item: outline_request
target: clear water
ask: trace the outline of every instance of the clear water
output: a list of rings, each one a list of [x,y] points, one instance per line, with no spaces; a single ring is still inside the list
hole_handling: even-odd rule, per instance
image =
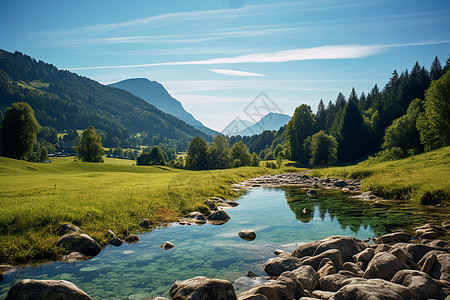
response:
[[[97,256],[91,260],[69,264],[58,262],[53,262],[34,267],[27,267],[10,274],[4,275],[4,280],[0,282],[0,299],[4,298],[10,287],[16,282],[25,278],[40,279],[69,280],[95,299],[152,299],[153,297],[167,295],[173,282],[197,276],[213,277],[227,279],[232,281],[247,274],[250,269],[260,275],[265,275],[261,266],[268,258],[273,257],[273,250],[280,249],[291,251],[296,247],[292,243],[306,242],[323,238],[332,235],[354,236],[363,239],[386,233],[393,227],[401,226],[405,216],[417,215],[417,211],[402,208],[396,213],[391,210],[370,208],[369,204],[361,201],[348,199],[348,195],[334,191],[321,191],[321,196],[317,199],[311,199],[305,195],[305,190],[292,188],[260,188],[250,191],[239,199],[240,206],[226,210],[232,219],[224,225],[174,225],[149,232],[140,234],[141,239],[139,243],[133,245],[125,244],[119,247],[108,246]],[[237,234],[242,229],[253,229],[258,237],[253,241],[246,241],[239,238]],[[163,250],[160,246],[164,241],[170,241],[176,246],[172,250]],[[302,213],[305,207],[311,209],[312,213]]]

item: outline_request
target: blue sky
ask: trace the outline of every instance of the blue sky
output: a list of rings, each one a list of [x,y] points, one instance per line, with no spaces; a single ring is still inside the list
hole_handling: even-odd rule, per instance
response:
[[[220,131],[234,118],[250,119],[249,107],[262,91],[276,104],[277,111],[291,115],[296,107],[306,102],[315,110],[319,100],[335,100],[339,90],[347,96],[353,86],[358,93],[369,91],[375,85],[384,86],[393,70],[410,69],[416,61],[428,68],[436,55],[444,65],[450,53],[450,1],[381,0],[253,1],[247,0],[161,1],[136,0],[132,1],[39,1],[3,0],[0,6],[0,48],[10,51],[20,51],[33,57],[104,83],[110,83],[129,78],[143,77],[161,82],[175,98],[181,101],[184,107],[207,126]]]

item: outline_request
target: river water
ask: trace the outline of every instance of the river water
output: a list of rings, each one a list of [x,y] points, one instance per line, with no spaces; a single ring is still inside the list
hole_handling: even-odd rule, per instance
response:
[[[197,276],[215,277],[233,281],[245,275],[250,270],[261,276],[265,275],[261,265],[272,256],[275,249],[293,250],[299,244],[333,235],[353,236],[362,239],[381,235],[397,227],[406,227],[415,223],[419,224],[424,220],[434,216],[428,211],[418,212],[416,208],[405,205],[400,205],[393,208],[372,208],[368,203],[357,200],[348,199],[348,194],[338,191],[318,190],[321,194],[318,199],[312,199],[306,196],[306,190],[296,187],[287,188],[258,188],[250,191],[239,199],[240,206],[226,210],[232,219],[223,225],[175,225],[140,234],[141,239],[139,243],[131,245],[125,243],[119,247],[108,246],[96,257],[86,261],[71,263],[51,262],[35,267],[25,267],[13,273],[4,275],[4,279],[0,283],[0,299],[4,299],[10,287],[16,282],[25,278],[40,279],[69,280],[95,299],[151,299],[157,296],[167,295],[173,282]],[[244,229],[253,229],[258,237],[253,241],[246,241],[238,238],[238,232]],[[171,241],[175,246],[172,250],[163,250],[160,246],[164,241]],[[308,208],[312,211],[304,213],[304,208]]]

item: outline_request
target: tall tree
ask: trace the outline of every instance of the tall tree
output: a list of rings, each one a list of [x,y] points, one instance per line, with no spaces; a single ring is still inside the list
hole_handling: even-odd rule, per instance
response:
[[[437,56],[436,56],[432,63],[431,67],[430,68],[430,76],[431,80],[435,80],[439,79],[442,75],[443,74],[443,70],[440,62]]]
[[[325,130],[326,128],[326,113],[324,104],[322,98],[319,102],[317,111],[315,119],[316,119],[315,127],[315,131]]]
[[[439,80],[433,81],[426,93],[424,107],[424,112],[420,114],[417,123],[417,127],[419,131],[421,141],[425,148],[425,151],[436,149],[450,145],[450,103],[449,99],[450,91],[450,68]]]
[[[1,147],[3,155],[9,157],[19,159],[26,159],[32,152],[33,146],[36,142],[36,136],[40,129],[40,127],[35,117],[33,109],[26,102],[16,102],[18,103],[13,103],[11,107],[7,108],[3,121],[1,129]]]
[[[209,169],[225,169],[231,167],[231,158],[229,148],[229,143],[227,139],[222,135],[218,135],[214,137],[213,142],[209,146],[208,150],[209,164]]]
[[[251,155],[249,154],[247,146],[241,141],[235,144],[234,144],[230,151],[234,166],[246,166],[250,165],[251,161]]]
[[[84,130],[81,136],[80,143],[76,148],[76,150],[80,159],[85,162],[103,162],[104,149],[102,145],[101,138],[102,137],[98,136],[93,126],[89,126],[88,128]]]
[[[315,119],[310,106],[305,104],[300,105],[302,106],[297,107],[295,111],[293,116],[289,122],[286,129],[286,136],[288,143],[292,159],[306,163],[305,159],[306,159],[303,145],[305,139],[313,133],[314,129]]]
[[[205,170],[209,168],[208,153],[208,147],[205,141],[200,137],[196,137],[192,139],[192,140],[189,146],[186,159],[186,168],[193,170]]]

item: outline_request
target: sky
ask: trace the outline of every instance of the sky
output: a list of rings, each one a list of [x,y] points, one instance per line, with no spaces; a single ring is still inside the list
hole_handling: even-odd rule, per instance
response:
[[[145,0],[123,1],[116,0],[76,1],[49,0],[43,1],[2,0],[0,6],[0,48],[9,51],[19,51],[40,60],[107,84],[130,78],[146,78],[162,83],[173,97],[179,100],[187,110],[208,127],[220,131],[231,121],[237,119],[256,121],[264,114],[270,111],[292,115],[297,106],[306,103],[315,111],[320,98],[326,103],[335,100],[339,91],[348,96],[353,86],[358,94],[369,91],[376,84],[382,87],[387,83],[394,69],[399,71],[410,70],[416,61],[428,69],[436,55],[444,65],[450,53],[450,0],[321,0],[311,1],[213,0],[195,1],[177,0],[155,1]]]

